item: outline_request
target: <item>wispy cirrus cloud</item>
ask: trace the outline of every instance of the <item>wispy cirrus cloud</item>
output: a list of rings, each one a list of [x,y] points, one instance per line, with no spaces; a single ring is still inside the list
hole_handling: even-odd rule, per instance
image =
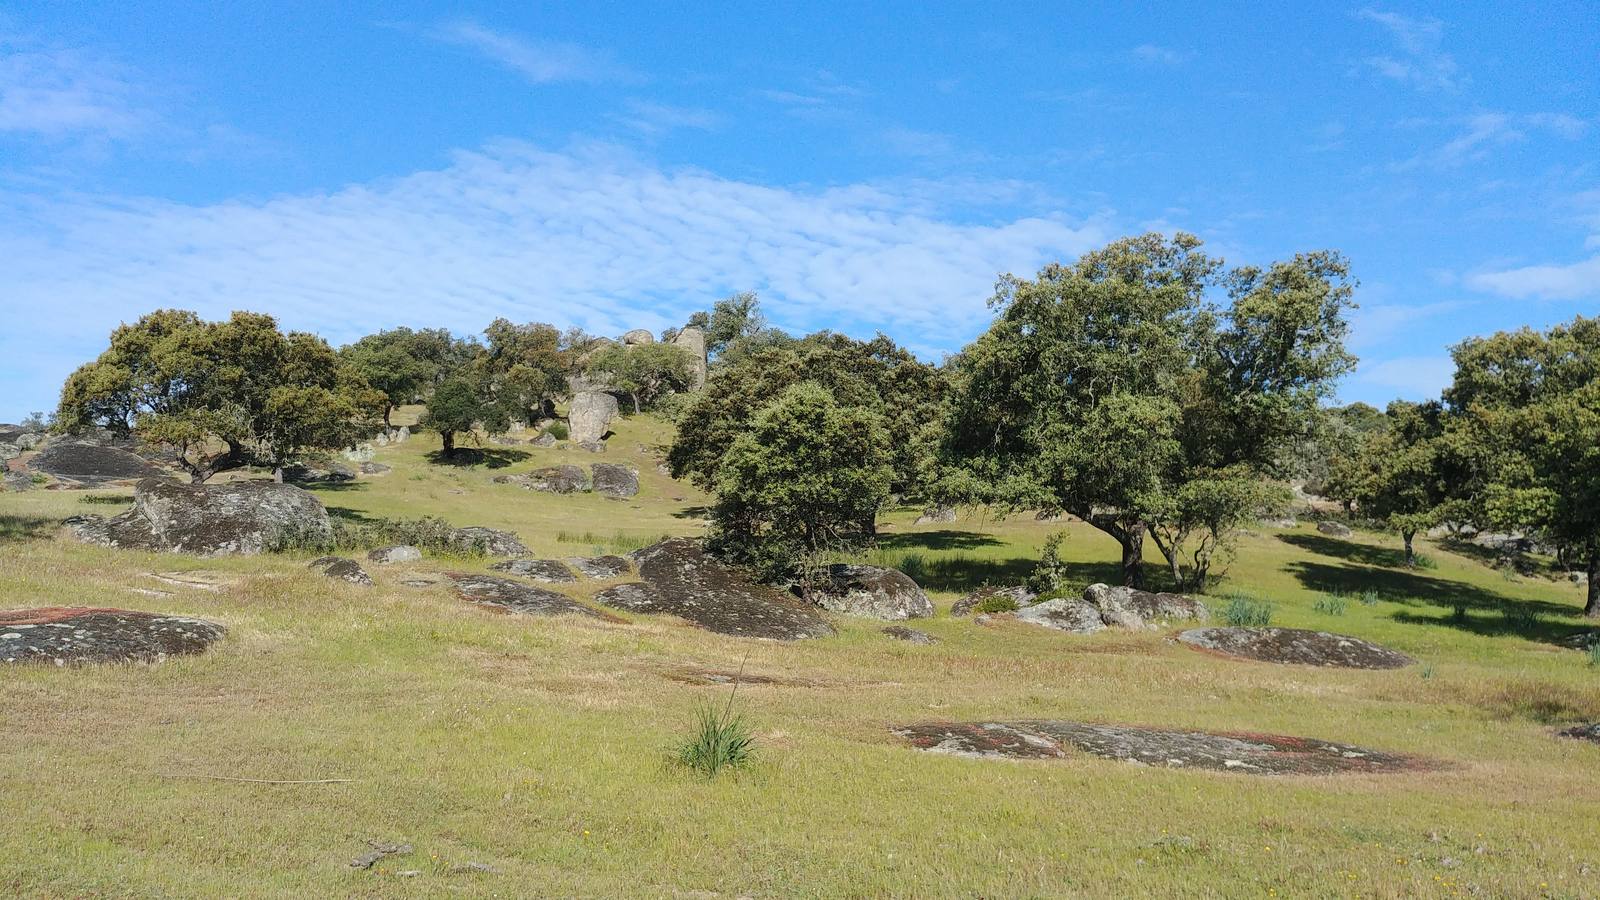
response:
[[[1379,25],[1390,37],[1395,47],[1395,53],[1369,56],[1362,60],[1363,68],[1387,79],[1424,91],[1453,91],[1467,81],[1452,56],[1442,50],[1444,22],[1434,17],[1414,18],[1397,13],[1366,8],[1356,13],[1359,19]]]
[[[762,290],[773,319],[789,328],[885,329],[928,355],[958,347],[982,326],[996,274],[1033,271],[1045,261],[1072,257],[1108,238],[1104,223],[1049,214],[970,224],[937,205],[929,186],[852,185],[826,190],[805,190],[737,181],[694,169],[662,169],[606,145],[554,152],[519,143],[503,143],[458,155],[448,167],[330,192],[203,205],[124,197],[84,198],[0,193],[0,258],[10,259],[6,300],[20,309],[51,309],[25,329],[0,331],[0,376],[16,391],[10,402],[31,409],[47,402],[71,367],[99,350],[110,328],[157,308],[180,306],[214,317],[242,308],[274,313],[288,326],[318,331],[337,343],[398,323],[476,331],[497,315],[579,326],[602,333],[670,326],[732,289]]]
[[[641,100],[630,100],[625,105],[624,111],[613,116],[615,120],[648,137],[655,137],[679,129],[712,130],[721,125],[722,117],[711,110],[699,107],[681,106]]]
[[[148,104],[147,92],[136,73],[106,57],[83,50],[69,48],[29,46],[14,40],[0,40],[0,132],[12,132],[53,139],[90,137],[116,139],[129,138],[147,129],[157,118]]]
[[[1130,51],[1134,60],[1142,64],[1168,67],[1181,65],[1193,59],[1195,54],[1191,51],[1184,51],[1159,45],[1146,43],[1139,45]]]
[[[440,24],[428,30],[428,35],[439,41],[471,49],[536,84],[563,82],[635,82],[641,80],[638,74],[619,63],[607,52],[572,43],[537,39],[496,30],[469,18]]]
[[[1497,148],[1525,141],[1532,135],[1542,133],[1566,140],[1582,139],[1590,127],[1588,122],[1571,114],[1546,112],[1527,114],[1518,114],[1496,111],[1483,111],[1459,120],[1454,136],[1441,145],[1395,164],[1391,168],[1397,171],[1407,171],[1425,167],[1449,168],[1488,159]],[[1422,127],[1432,124],[1424,119],[1401,124]]]
[[[1567,264],[1541,264],[1477,273],[1467,277],[1464,282],[1471,288],[1505,297],[1520,299],[1563,300],[1600,298],[1600,255],[1589,259]]]

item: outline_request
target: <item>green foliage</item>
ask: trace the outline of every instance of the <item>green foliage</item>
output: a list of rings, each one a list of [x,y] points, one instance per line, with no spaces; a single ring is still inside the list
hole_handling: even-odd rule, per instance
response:
[[[1335,594],[1326,594],[1314,601],[1313,607],[1316,612],[1333,616],[1342,616],[1346,609],[1346,600],[1343,596]]]
[[[590,355],[583,366],[590,379],[605,384],[611,389],[629,394],[636,412],[654,408],[665,396],[690,390],[694,383],[696,358],[683,348],[668,343],[654,343],[634,346],[608,345]]]
[[[954,359],[956,389],[945,451],[968,475],[948,482],[975,492],[971,498],[1022,508],[1062,508],[1114,536],[1124,547],[1125,581],[1140,583],[1143,537],[1152,532],[1178,580],[1202,589],[1212,558],[1233,528],[1253,515],[1264,499],[1255,484],[1274,469],[1287,447],[1313,433],[1333,381],[1354,365],[1342,344],[1352,289],[1346,262],[1336,253],[1306,253],[1264,269],[1245,267],[1223,272],[1221,263],[1200,253],[1200,240],[1182,232],[1170,240],[1155,234],[1119,240],[1068,265],[1046,265],[1033,281],[1005,276],[990,304],[999,311],[990,329]],[[1206,293],[1217,286],[1225,290],[1232,303],[1220,313],[1206,302]]]
[[[570,437],[570,431],[568,426],[565,422],[555,421],[545,428],[545,432],[560,442],[566,440]]]
[[[935,458],[941,426],[945,381],[942,373],[881,335],[866,343],[825,331],[801,339],[769,344],[725,356],[713,368],[707,384],[677,416],[680,426],[667,455],[675,477],[687,477],[703,489],[715,490],[727,452],[761,412],[789,388],[808,381],[822,387],[842,406],[873,416],[892,439],[888,446],[893,492],[914,500],[926,494],[936,481]]]
[[[472,373],[459,373],[446,378],[435,390],[419,423],[438,432],[441,436],[445,455],[453,454],[456,448],[455,439],[457,434],[472,434],[475,427],[482,425],[489,434],[501,433],[509,428],[510,422],[504,407],[494,402],[486,382]]]
[[[487,549],[482,538],[464,541],[457,536],[455,527],[443,519],[432,517],[413,519],[370,518],[352,519],[333,517],[331,536],[308,530],[286,530],[267,549],[271,552],[295,552],[326,553],[340,551],[362,551],[400,544],[411,545],[431,554],[470,557],[482,557]]]
[[[1553,542],[1576,548],[1592,569],[1600,568],[1600,318],[1580,317],[1544,332],[1523,329],[1465,341],[1452,350],[1458,370],[1444,398],[1453,414],[1451,449],[1465,474],[1452,480],[1452,515],[1460,521],[1544,535]],[[1600,617],[1600,585],[1591,577],[1585,613]]]
[[[715,358],[734,345],[758,336],[768,330],[764,315],[760,312],[758,295],[752,291],[742,291],[716,302],[709,313],[701,312],[692,315],[687,325],[701,328],[704,332],[708,357]]]
[[[807,383],[793,386],[763,407],[746,432],[732,442],[718,470],[712,514],[714,544],[736,559],[775,574],[791,572],[806,556],[860,545],[873,534],[876,515],[887,500],[892,479],[887,440],[878,418],[867,410],[843,407],[824,386]]]
[[[1012,612],[1019,609],[1019,604],[1014,597],[1003,595],[994,595],[986,598],[978,602],[973,608],[975,613],[982,614],[988,614]]]
[[[306,333],[281,333],[271,316],[237,311],[225,322],[204,322],[191,312],[163,309],[113,331],[108,350],[67,378],[56,417],[56,427],[66,432],[99,425],[120,431],[133,430],[148,442],[170,444],[178,450],[180,463],[197,483],[222,470],[242,466],[254,459],[278,469],[307,449],[335,449],[375,422],[386,400],[320,338]]]
[[[716,777],[724,768],[741,768],[751,761],[755,752],[755,737],[741,716],[734,714],[732,708],[738,685],[736,681],[726,706],[713,703],[704,704],[697,710],[695,724],[690,734],[679,742],[674,752],[674,757],[677,763],[708,778]]]
[[[1268,602],[1258,600],[1242,595],[1233,595],[1222,610],[1222,619],[1228,626],[1245,627],[1264,627],[1270,624],[1273,613],[1272,605]]]
[[[1381,596],[1378,591],[1370,589],[1362,591],[1358,596],[1358,602],[1365,606],[1374,606],[1381,600]]]
[[[1048,536],[1041,550],[1040,558],[1027,581],[1027,588],[1032,592],[1039,595],[1047,594],[1062,588],[1067,582],[1068,569],[1060,555],[1060,548],[1068,536],[1066,531],[1057,531]]]
[[[564,335],[553,326],[542,323],[515,324],[504,318],[497,318],[484,332],[487,343],[485,350],[474,359],[472,376],[480,388],[483,407],[494,410],[494,418],[508,422],[530,423],[545,411],[548,403],[568,390],[568,377],[577,369],[577,361],[593,339],[575,330]]]
[[[386,400],[385,422],[391,409],[425,397],[446,374],[459,369],[475,355],[477,347],[469,342],[452,337],[447,329],[424,329],[415,331],[402,327],[366,336],[339,351],[341,359],[373,388],[383,393]]]
[[[1589,646],[1587,650],[1587,662],[1589,667],[1594,668],[1600,668],[1600,640]]]

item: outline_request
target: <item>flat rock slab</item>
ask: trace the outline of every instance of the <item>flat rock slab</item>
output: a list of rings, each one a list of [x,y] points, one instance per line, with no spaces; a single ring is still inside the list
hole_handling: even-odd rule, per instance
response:
[[[1409,656],[1355,637],[1325,632],[1275,627],[1215,627],[1184,631],[1179,636],[1179,640],[1194,648],[1227,656],[1276,663],[1375,670],[1400,668],[1416,662]]]
[[[40,608],[0,611],[0,664],[46,663],[57,665],[127,662],[159,662],[171,656],[200,653],[226,633],[222,625],[199,619],[109,608],[44,607]]]
[[[1561,730],[1560,735],[1565,737],[1589,741],[1600,744],[1600,723],[1592,723]]]
[[[606,555],[595,557],[575,557],[565,559],[566,564],[586,578],[598,580],[607,580],[621,577],[632,572],[632,565],[625,557],[614,555]]]
[[[816,609],[770,586],[756,582],[708,555],[696,539],[669,539],[630,554],[643,581],[616,585],[595,595],[596,602],[632,612],[675,615],[707,630],[732,636],[781,640],[793,640],[831,635],[835,631]]]
[[[895,727],[891,730],[922,750],[981,758],[1032,759],[1060,759],[1078,751],[1104,758],[1168,768],[1189,768],[1263,775],[1321,775],[1418,771],[1437,767],[1428,761],[1405,755],[1381,752],[1314,739],[1240,732],[1186,731],[1050,720],[960,723],[936,722]]]
[[[553,616],[573,614],[614,621],[621,621],[558,593],[511,579],[472,573],[451,573],[448,577],[454,582],[457,592],[463,599],[516,613],[541,616]]]
[[[547,559],[528,559],[524,558],[503,561],[490,566],[492,570],[499,571],[545,583],[575,583],[576,579],[571,570],[562,561]]]
[[[51,476],[59,480],[89,486],[125,481],[134,481],[163,474],[160,470],[138,455],[119,448],[72,442],[60,442],[46,448],[29,461],[28,468],[32,471]]]

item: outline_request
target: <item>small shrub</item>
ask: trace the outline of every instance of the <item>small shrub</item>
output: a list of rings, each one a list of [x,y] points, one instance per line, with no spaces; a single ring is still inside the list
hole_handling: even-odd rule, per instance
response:
[[[1431,680],[1435,673],[1433,664],[1424,664],[1421,669],[1420,675],[1423,680]]]
[[[1230,626],[1262,627],[1269,625],[1272,617],[1272,605],[1265,601],[1256,600],[1242,595],[1235,595],[1229,600],[1222,613],[1223,620]]]
[[[1002,613],[1016,611],[1019,607],[1017,601],[1012,596],[998,595],[985,598],[973,607],[975,613],[982,614]]]
[[[545,429],[545,433],[549,434],[557,440],[562,441],[568,440],[570,436],[570,432],[569,427],[566,423],[557,421],[552,423]]]
[[[1060,589],[1066,585],[1067,567],[1060,557],[1060,548],[1067,535],[1066,531],[1059,531],[1050,535],[1044,543],[1039,560],[1028,579],[1027,586],[1034,594],[1044,595]]]
[[[1325,595],[1314,601],[1314,608],[1317,612],[1333,616],[1342,616],[1346,609],[1346,601],[1344,597],[1337,595]]]
[[[1439,567],[1437,561],[1427,554],[1417,552],[1414,556],[1414,564],[1416,568],[1427,570],[1435,570]]]
[[[1361,604],[1365,606],[1372,606],[1377,604],[1381,598],[1380,594],[1375,590],[1367,589],[1360,594],[1358,599]]]
[[[91,504],[118,505],[132,503],[134,498],[130,495],[102,494],[86,494],[78,498],[80,503]]]
[[[693,732],[681,741],[675,750],[674,757],[679,764],[709,778],[714,777],[724,768],[738,768],[750,763],[755,751],[754,736],[741,717],[733,713],[733,702],[739,685],[737,679],[726,705],[720,708],[713,702],[698,708]]]

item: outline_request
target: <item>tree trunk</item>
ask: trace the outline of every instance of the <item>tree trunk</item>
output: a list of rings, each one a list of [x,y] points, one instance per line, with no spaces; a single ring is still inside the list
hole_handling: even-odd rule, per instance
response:
[[[1123,585],[1142,590],[1145,586],[1143,567],[1143,545],[1146,534],[1146,527],[1143,522],[1134,524],[1126,529],[1123,536],[1119,539],[1122,545],[1122,563]]]
[[[1592,618],[1600,618],[1600,540],[1591,537],[1586,546],[1587,560],[1587,588],[1586,603],[1584,612],[1585,616]]]
[[[385,428],[391,427],[391,422],[390,417],[392,408],[386,403],[384,407],[383,419]]]
[[[1416,532],[1414,529],[1402,531],[1402,535],[1404,544],[1405,564],[1407,568],[1416,568],[1416,560],[1413,541]]]
[[[641,412],[641,407],[638,392],[631,392],[630,395],[636,416]]]
[[[449,456],[453,456],[455,452],[454,431],[442,431],[441,434],[444,455]]]

